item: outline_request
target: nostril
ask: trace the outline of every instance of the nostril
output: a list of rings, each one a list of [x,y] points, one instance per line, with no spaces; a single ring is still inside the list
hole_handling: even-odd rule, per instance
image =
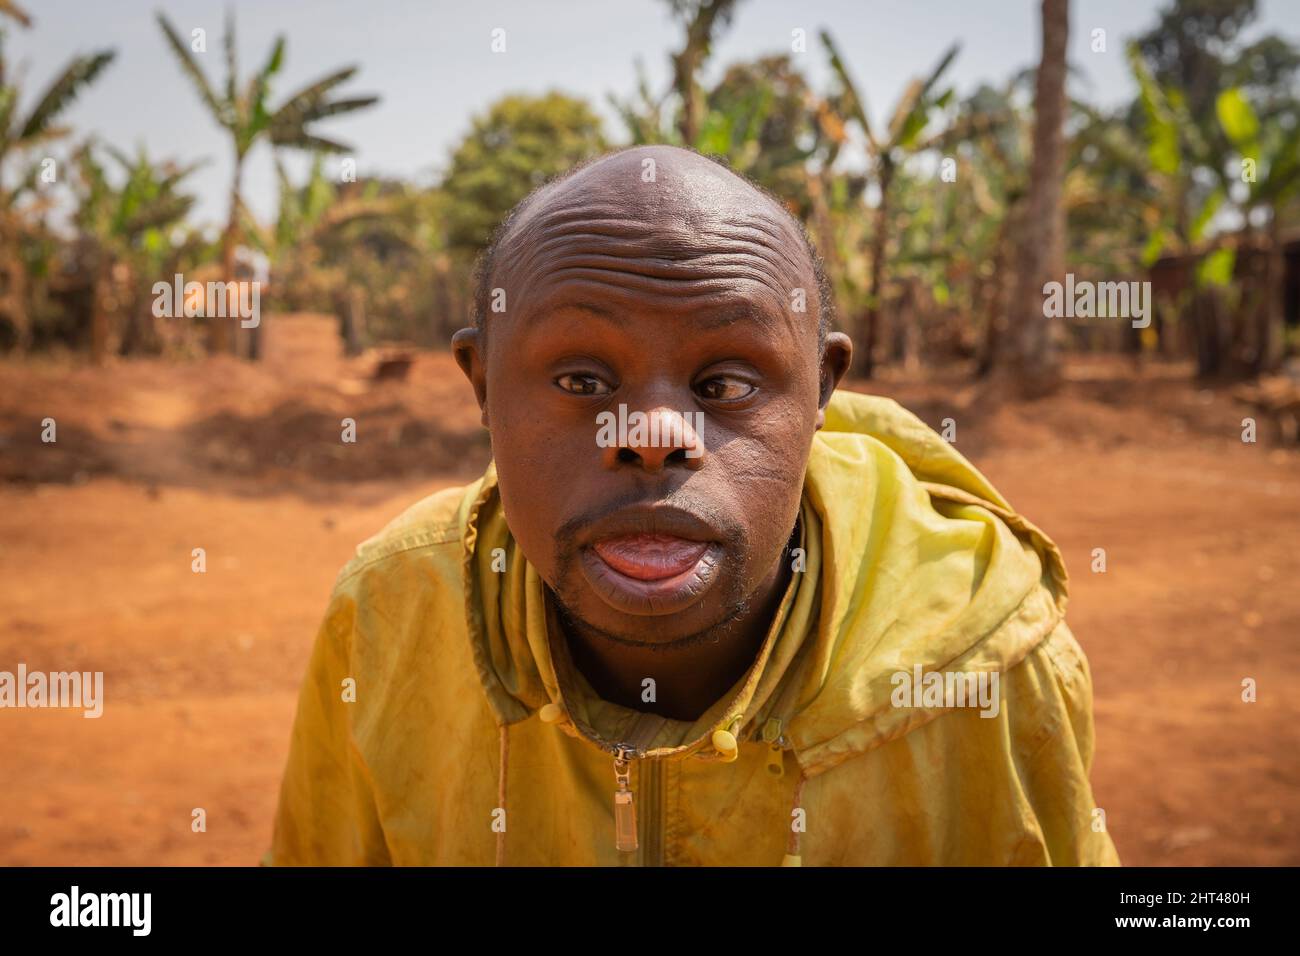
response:
[[[686,460],[686,449],[675,449],[667,456],[666,461],[668,463],[684,463]]]
[[[620,448],[617,453],[617,461],[620,463],[634,463],[640,460],[640,456],[633,450],[626,448]]]

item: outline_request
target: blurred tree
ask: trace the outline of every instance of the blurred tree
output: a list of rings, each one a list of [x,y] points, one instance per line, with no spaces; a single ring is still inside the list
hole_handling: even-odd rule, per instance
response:
[[[982,125],[970,140],[956,145],[957,179],[969,187],[952,193],[956,205],[949,220],[962,234],[944,243],[970,278],[971,286],[967,299],[972,333],[982,332],[981,341],[970,346],[977,359],[975,371],[978,378],[990,374],[1005,337],[1028,179],[1033,117],[1021,103],[1024,83],[1033,79],[1033,71],[1016,75],[1001,90],[984,84],[959,105],[959,129],[980,121]]]
[[[690,146],[705,154],[717,157],[786,200],[801,218],[810,214],[806,164],[822,150],[824,136],[817,117],[821,101],[784,53],[732,64],[712,89],[700,89],[697,107],[697,128]],[[611,95],[608,100],[621,117],[631,145],[658,143],[684,145],[679,127],[665,124],[664,105],[670,96],[654,97],[639,65],[638,95],[625,101]]]
[[[350,325],[352,311],[381,294],[381,283],[362,283],[363,264],[377,243],[411,248],[411,217],[407,214],[405,186],[387,187],[376,179],[338,184],[325,173],[323,155],[315,154],[304,184],[295,188],[279,160],[275,164],[279,188],[277,216],[274,222],[262,226],[245,209],[243,229],[252,245],[268,257],[270,273],[269,294],[278,306],[289,309],[337,309],[342,299],[348,303],[341,316],[341,332],[350,355],[360,350],[364,330]],[[253,335],[249,346],[255,358],[261,354],[261,336]],[[394,285],[402,280],[390,275],[387,284]],[[400,266],[393,262],[391,272],[397,272]]]
[[[1160,11],[1158,24],[1135,41],[1143,59],[1150,64],[1154,80],[1163,86],[1180,90],[1190,117],[1205,136],[1218,136],[1216,101],[1220,92],[1231,87],[1244,87],[1261,105],[1264,119],[1297,100],[1295,79],[1300,66],[1300,50],[1276,34],[1268,34],[1249,44],[1240,42],[1240,33],[1258,17],[1258,0],[1175,0]]]
[[[887,263],[887,244],[890,236],[891,186],[896,172],[907,156],[937,147],[941,141],[936,139],[924,140],[922,135],[930,123],[931,112],[945,108],[954,96],[951,88],[939,94],[936,87],[960,50],[956,43],[945,52],[927,76],[912,80],[896,104],[882,137],[877,137],[866,114],[865,102],[829,32],[823,30],[820,35],[840,87],[831,101],[844,124],[856,122],[865,138],[872,176],[878,191],[867,258],[870,285],[867,292],[865,314],[856,331],[858,348],[856,368],[863,377],[870,378],[874,371],[876,347]]]
[[[1014,291],[1005,368],[1022,398],[1045,395],[1059,385],[1061,373],[1050,324],[1043,305],[1043,286],[1064,271],[1064,218],[1062,196],[1065,163],[1066,59],[1069,25],[1069,0],[1041,0],[1042,53],[1035,84],[1033,148],[1024,222],[1020,224],[1021,244]]]
[[[732,167],[783,198],[800,218],[806,219],[812,212],[807,183],[807,163],[822,149],[821,131],[817,123],[817,99],[804,76],[792,64],[789,55],[782,54],[734,64],[728,68],[719,82],[703,96],[706,109],[697,147],[704,153],[725,157]]]
[[[1290,202],[1300,194],[1300,109],[1289,113],[1289,126],[1278,122],[1263,125],[1242,89],[1229,87],[1217,96],[1216,110],[1223,133],[1237,153],[1244,186],[1240,203],[1244,232],[1250,230],[1259,212],[1267,219],[1264,246],[1266,265],[1258,290],[1253,322],[1247,326],[1244,360],[1246,374],[1253,375],[1275,370],[1280,362],[1285,313],[1285,268],[1282,225],[1284,212]]]
[[[75,153],[74,161],[78,174],[74,187],[78,203],[72,221],[90,248],[82,250],[82,266],[91,270],[93,295],[90,335],[92,358],[101,363],[109,352],[113,339],[120,336],[121,351],[156,350],[158,343],[150,291],[155,280],[171,281],[167,266],[176,255],[171,231],[190,211],[195,198],[180,191],[181,182],[203,163],[181,166],[170,162],[154,165],[142,147],[133,158],[110,146],[105,149],[119,167],[123,177],[122,185],[114,187],[96,154],[95,146],[88,142]]]
[[[695,148],[701,131],[704,108],[697,75],[710,55],[716,35],[727,27],[734,16],[737,0],[668,0],[671,11],[685,32],[682,49],[672,56],[674,87],[680,100],[678,127],[682,142]]]
[[[453,151],[449,168],[440,186],[447,199],[445,210],[447,241],[450,248],[474,255],[487,246],[493,231],[513,206],[540,185],[577,164],[606,150],[600,119],[585,101],[552,91],[542,96],[512,95],[500,99],[471,121],[471,130]]]
[[[1096,141],[1156,189],[1156,201],[1148,209],[1149,227],[1142,262],[1151,266],[1161,254],[1192,255],[1200,241],[1223,223],[1220,210],[1235,206],[1243,229],[1238,244],[1219,244],[1197,267],[1195,286],[1180,294],[1179,307],[1191,320],[1197,346],[1198,375],[1253,376],[1276,365],[1280,357],[1284,266],[1281,262],[1282,220],[1297,188],[1297,155],[1300,151],[1300,101],[1260,80],[1267,70],[1243,70],[1188,41],[1182,45],[1156,47],[1165,58],[1161,68],[1151,68],[1137,44],[1130,45],[1129,58],[1139,89],[1137,118],[1145,149],[1125,149],[1116,138]],[[1198,75],[1196,96],[1214,95],[1209,124],[1195,116],[1192,101],[1170,77],[1182,76],[1183,66],[1176,56],[1185,56],[1211,72],[1210,86]],[[1269,263],[1263,276],[1243,274],[1235,267],[1237,245],[1249,244],[1253,223],[1266,222],[1269,231],[1260,240]],[[1213,11],[1236,10],[1237,16],[1190,34],[1217,50],[1233,38],[1253,4],[1217,5]],[[1265,55],[1285,64],[1291,57],[1284,42],[1272,37]],[[1253,78],[1249,87],[1215,86],[1232,74]],[[1227,315],[1219,300],[1230,292],[1235,300],[1237,316]],[[1289,75],[1284,67],[1275,75]],[[1236,278],[1238,288],[1227,289]]]
[[[24,116],[17,111],[22,89],[10,81],[3,47],[4,33],[0,29],[0,175],[4,172],[14,159],[65,135],[67,131],[54,125],[58,117],[116,56],[113,50],[105,50],[71,59]],[[52,157],[42,157],[24,168],[13,186],[0,177],[0,318],[12,327],[15,346],[21,351],[31,342],[28,283],[30,266],[24,259],[24,239],[26,224],[22,207],[24,200],[33,197],[51,169]],[[10,3],[0,8],[1,13],[29,26],[31,20],[17,5]]]
[[[638,57],[635,62],[637,78],[637,91],[634,97],[622,99],[611,92],[607,94],[607,101],[618,114],[625,127],[630,145],[639,145],[663,143],[680,144],[680,135],[667,125],[664,117],[667,94],[657,96],[651,91],[648,77],[645,73],[644,62]]]
[[[378,101],[377,95],[332,100],[331,93],[357,73],[357,66],[346,67],[313,82],[286,99],[278,108],[268,106],[271,82],[283,65],[286,39],[278,35],[264,64],[255,72],[241,92],[239,85],[233,14],[228,12],[225,29],[226,82],[221,96],[214,91],[187,44],[161,12],[156,17],[183,71],[193,84],[214,120],[230,134],[234,165],[230,192],[227,223],[222,239],[222,282],[235,281],[235,264],[242,205],[242,177],[244,161],[252,147],[264,138],[275,146],[323,152],[350,152],[350,146],[319,136],[315,125],[325,118],[367,108]],[[213,351],[226,351],[229,340],[229,322],[213,321],[210,325],[210,346]]]

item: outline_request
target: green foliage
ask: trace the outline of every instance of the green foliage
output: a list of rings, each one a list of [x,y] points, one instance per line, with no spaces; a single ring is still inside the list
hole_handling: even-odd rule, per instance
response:
[[[1179,137],[1179,126],[1165,94],[1150,73],[1136,45],[1130,45],[1128,49],[1129,62],[1139,86],[1140,100],[1147,123],[1147,155],[1151,167],[1159,173],[1172,176],[1178,173],[1182,163],[1182,153]]]
[[[716,86],[705,94],[706,120],[698,148],[703,152],[725,158],[731,166],[785,199],[801,217],[811,215],[811,203],[807,186],[807,163],[826,146],[815,108],[817,99],[803,75],[795,68],[789,56],[782,54],[731,65]]]
[[[313,82],[287,98],[279,107],[272,109],[267,102],[273,79],[283,66],[286,44],[284,36],[277,36],[264,63],[251,77],[240,96],[233,15],[227,17],[224,39],[226,78],[223,95],[218,96],[185,41],[162,13],[157,13],[157,20],[179,64],[216,122],[231,133],[237,157],[242,158],[264,134],[273,145],[327,152],[348,151],[350,147],[319,135],[313,125],[325,118],[361,110],[378,102],[377,96],[331,99],[329,94],[356,74],[357,66],[346,67]]]
[[[586,102],[555,91],[541,96],[513,95],[500,99],[471,121],[471,130],[452,152],[450,165],[441,187],[447,198],[446,231],[450,247],[474,253],[486,246],[494,229],[513,206],[541,184],[577,164],[606,150],[600,119]]]
[[[106,150],[119,168],[123,181],[120,186],[112,185],[93,144],[87,143],[73,155],[79,175],[74,184],[78,202],[73,221],[79,229],[115,254],[136,250],[161,251],[168,243],[168,230],[183,220],[194,203],[194,196],[180,192],[182,181],[203,163],[195,163],[183,166],[174,163],[154,164],[142,148],[132,158],[111,147]]]
[[[3,50],[3,32],[0,30],[0,162],[4,161],[15,149],[25,149],[61,135],[65,132],[54,127],[54,122],[74,101],[79,94],[94,81],[115,58],[115,50],[103,50],[92,54],[75,57],[66,64],[42,94],[25,118],[15,118],[14,113],[22,90],[7,81],[8,71]]]
[[[1196,268],[1196,281],[1198,287],[1225,287],[1231,284],[1235,267],[1236,253],[1233,248],[1225,247],[1211,252],[1198,262]]]
[[[1144,60],[1151,64],[1154,80],[1163,86],[1181,91],[1191,123],[1207,137],[1216,138],[1216,102],[1220,91],[1234,87],[1248,89],[1251,98],[1266,105],[1268,113],[1295,106],[1300,53],[1295,46],[1277,35],[1267,34],[1249,43],[1243,43],[1240,34],[1258,18],[1257,0],[1173,0],[1160,11],[1156,26],[1134,40]]]
[[[1216,101],[1216,110],[1219,121],[1230,142],[1245,155],[1255,155],[1258,149],[1257,140],[1260,128],[1259,121],[1254,111],[1240,89],[1230,88],[1220,93]]]
[[[93,311],[107,323],[97,326],[94,340],[101,349],[108,346],[107,337],[113,327],[121,333],[120,348],[125,351],[156,350],[162,344],[148,306],[153,283],[167,275],[195,248],[195,239],[181,228],[195,198],[182,190],[184,180],[203,163],[181,165],[173,162],[153,163],[142,147],[131,157],[110,146],[103,148],[89,141],[74,152],[72,184],[77,203],[72,221],[78,232],[77,252],[79,271],[97,300]],[[106,153],[116,167],[110,174],[99,153]]]

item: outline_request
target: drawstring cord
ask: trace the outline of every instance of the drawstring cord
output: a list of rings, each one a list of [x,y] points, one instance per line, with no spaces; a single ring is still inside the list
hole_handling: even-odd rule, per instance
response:
[[[507,778],[509,742],[508,724],[502,724],[499,729],[499,765],[498,806],[502,812],[501,826],[497,833],[496,840],[496,849],[495,866],[500,867],[505,866],[506,850],[506,832],[508,825],[508,815],[506,811],[507,791]]]

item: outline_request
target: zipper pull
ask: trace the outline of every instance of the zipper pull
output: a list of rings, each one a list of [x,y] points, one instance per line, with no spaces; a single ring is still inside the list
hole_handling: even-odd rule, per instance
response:
[[[616,849],[620,851],[634,851],[638,849],[636,817],[633,794],[630,785],[629,764],[626,756],[629,748],[619,747],[614,763],[616,786],[614,794],[615,837]]]

